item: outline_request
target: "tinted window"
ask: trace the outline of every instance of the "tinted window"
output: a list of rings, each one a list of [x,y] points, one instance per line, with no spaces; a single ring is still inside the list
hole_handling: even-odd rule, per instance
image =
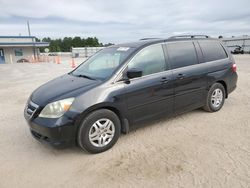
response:
[[[227,58],[227,55],[225,51],[219,42],[215,41],[199,41],[200,46],[204,57],[204,60],[205,62],[217,60]]]
[[[166,66],[164,54],[161,44],[157,44],[145,48],[142,50],[137,54],[135,56],[132,60],[128,65],[128,69],[139,69],[143,71],[143,75],[147,75],[159,72],[166,70]]]
[[[196,52],[194,47],[193,42],[178,42],[176,43],[171,43],[167,44],[168,53],[170,58],[170,64],[172,69],[177,68],[183,67],[195,64],[197,63],[197,59]]]

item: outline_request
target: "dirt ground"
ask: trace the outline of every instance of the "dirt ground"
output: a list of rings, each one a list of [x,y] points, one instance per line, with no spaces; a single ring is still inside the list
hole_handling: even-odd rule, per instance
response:
[[[0,188],[7,188],[60,187],[172,187],[230,187],[234,188],[243,187],[250,187],[250,55],[239,55],[235,57],[237,63],[239,79],[237,89],[229,97],[221,111],[214,113],[208,113],[201,110],[197,110],[169,119],[163,119],[131,132],[127,135],[122,135],[115,146],[109,151],[95,155],[87,154],[76,147],[59,150],[40,143],[31,137],[28,127],[23,116],[23,110],[27,99],[33,90],[47,81],[71,70],[69,64],[63,64],[57,65],[52,63],[0,65],[0,157]]]

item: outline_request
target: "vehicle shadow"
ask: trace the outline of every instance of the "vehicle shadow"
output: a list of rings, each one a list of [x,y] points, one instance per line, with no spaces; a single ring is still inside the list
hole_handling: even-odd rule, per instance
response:
[[[169,117],[164,117],[156,119],[149,120],[136,124],[130,129],[128,134],[121,134],[120,139],[121,139],[126,142],[126,140],[129,140],[129,137],[136,134],[140,134],[141,131],[145,132],[150,131],[152,130],[149,130],[156,126],[170,126],[170,124],[173,124],[173,121],[185,120],[187,117],[199,114],[208,113],[201,109],[197,109],[192,111],[177,115]],[[53,155],[59,156],[68,155],[82,155],[89,156],[94,155],[80,149],[77,145],[72,145],[68,147],[61,148],[57,148],[49,145],[47,144],[41,143],[37,141],[39,143],[39,147],[46,152],[48,152]],[[119,143],[120,142],[116,143],[119,144]]]
[[[192,111],[186,112],[168,117],[163,117],[155,119],[147,120],[140,123],[134,125],[129,131],[129,133],[140,131],[143,127],[143,130],[155,126],[163,124],[167,124],[169,122],[170,122],[181,119],[185,120],[187,117],[199,114],[201,114],[208,113],[200,108]],[[163,125],[165,126],[167,125]]]

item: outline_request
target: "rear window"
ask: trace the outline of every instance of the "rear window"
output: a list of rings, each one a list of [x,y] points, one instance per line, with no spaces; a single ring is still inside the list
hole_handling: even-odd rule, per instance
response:
[[[192,65],[197,64],[197,57],[193,42],[178,42],[176,43],[167,43],[167,48],[170,60],[170,64],[172,69],[188,66]]]
[[[201,48],[204,57],[204,61],[206,62],[218,60],[227,58],[228,57],[224,49],[219,42],[215,41],[199,41],[199,44]]]

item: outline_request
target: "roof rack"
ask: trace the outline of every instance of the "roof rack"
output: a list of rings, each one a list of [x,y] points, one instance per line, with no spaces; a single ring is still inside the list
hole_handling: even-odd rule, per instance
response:
[[[145,40],[149,40],[162,39],[160,38],[143,38],[141,39],[140,40],[140,41]]]
[[[191,38],[211,38],[207,35],[176,35],[178,36],[173,36],[168,39],[176,39]]]

